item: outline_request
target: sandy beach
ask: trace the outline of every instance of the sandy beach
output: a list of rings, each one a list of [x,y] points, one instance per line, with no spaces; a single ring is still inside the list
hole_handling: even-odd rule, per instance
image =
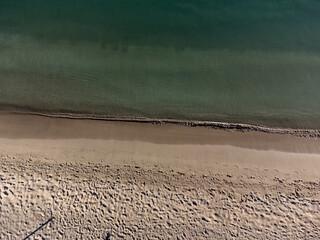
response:
[[[320,0],[296,1],[223,1],[197,0],[193,1],[93,0],[46,1],[42,0],[0,0],[0,240],[100,239],[105,240],[131,239],[242,240],[320,240],[320,44]]]
[[[47,117],[1,113],[0,118],[0,239],[24,239],[43,224],[50,221],[33,234],[29,239],[107,239],[110,234],[110,239],[317,239],[320,234],[320,139],[249,131],[219,130],[202,127],[190,127],[170,125],[48,118]]]

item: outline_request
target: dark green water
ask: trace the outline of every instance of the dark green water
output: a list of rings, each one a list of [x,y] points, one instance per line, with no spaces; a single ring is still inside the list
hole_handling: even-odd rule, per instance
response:
[[[2,109],[14,108],[41,111],[92,113],[105,115],[206,120],[260,124],[270,126],[320,129],[320,0],[246,0],[242,1],[202,0],[57,0],[0,0],[0,104]]]

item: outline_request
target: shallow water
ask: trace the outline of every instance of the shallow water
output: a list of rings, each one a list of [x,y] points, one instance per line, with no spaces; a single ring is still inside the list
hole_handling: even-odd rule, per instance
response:
[[[101,0],[63,1],[18,1],[0,0],[0,102],[2,109],[13,108],[43,111],[55,111],[89,113],[120,116],[136,116],[252,123],[270,126],[320,129],[320,29],[320,1],[212,1],[206,0],[184,1]]]

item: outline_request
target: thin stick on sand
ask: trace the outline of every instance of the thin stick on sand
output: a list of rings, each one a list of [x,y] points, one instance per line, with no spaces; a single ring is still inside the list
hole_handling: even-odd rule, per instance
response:
[[[34,231],[27,236],[22,240],[24,240],[28,239],[38,231],[48,224],[48,223],[54,219],[54,217],[52,217],[49,219],[44,223],[40,226]]]

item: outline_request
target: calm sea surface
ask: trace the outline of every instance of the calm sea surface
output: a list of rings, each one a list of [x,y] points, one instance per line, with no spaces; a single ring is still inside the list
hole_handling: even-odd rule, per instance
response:
[[[314,0],[168,0],[0,0],[0,109],[14,108],[41,111],[92,113],[105,115],[185,119],[251,123],[270,126],[320,129],[320,0]]]

